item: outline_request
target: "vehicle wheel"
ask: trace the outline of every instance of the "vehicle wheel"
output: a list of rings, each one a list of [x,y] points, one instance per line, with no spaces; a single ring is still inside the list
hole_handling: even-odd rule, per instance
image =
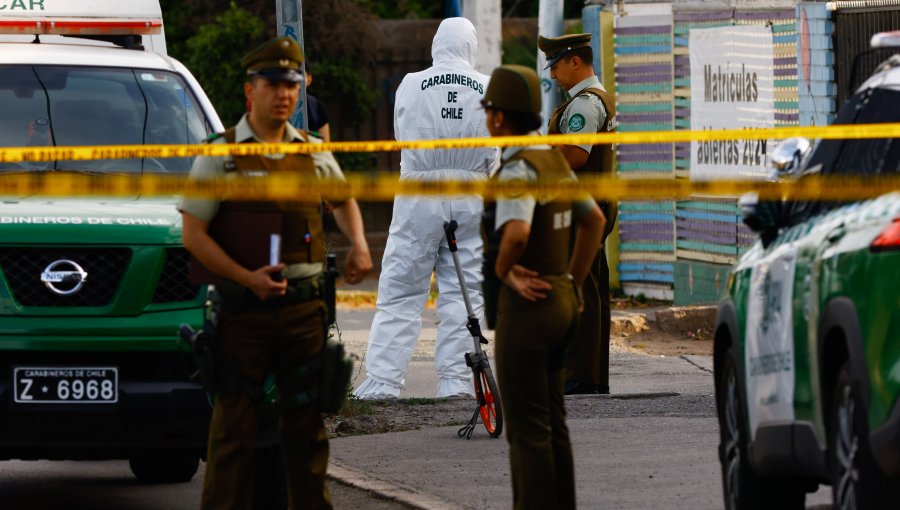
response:
[[[276,445],[257,448],[255,452],[253,470],[253,510],[286,510],[288,506],[287,488],[282,454],[280,445]]]
[[[720,439],[719,451],[725,507],[730,510],[765,509],[803,509],[805,500],[805,491],[796,484],[792,484],[790,480],[760,477],[754,470],[750,462],[747,445],[749,437],[744,416],[744,404],[733,354],[729,353],[723,363],[722,373],[718,383]]]
[[[168,454],[133,458],[129,460],[129,465],[132,472],[139,481],[146,483],[184,483],[190,481],[197,472],[199,464],[199,459],[196,455],[180,454]]]
[[[833,509],[838,510],[847,510],[883,508],[884,477],[872,458],[869,442],[866,407],[860,396],[859,382],[853,380],[848,364],[844,363],[838,375],[830,418],[829,443],[829,456],[833,497]]]

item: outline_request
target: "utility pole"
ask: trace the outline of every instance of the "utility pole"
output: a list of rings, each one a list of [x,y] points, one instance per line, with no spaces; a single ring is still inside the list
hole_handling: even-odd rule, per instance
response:
[[[545,70],[546,60],[543,52],[538,49],[537,54],[537,72],[540,79],[542,94],[542,116],[543,122],[540,132],[547,134],[548,122],[553,111],[559,103],[559,93],[558,86],[551,78],[549,69]],[[539,9],[538,34],[547,37],[557,37],[563,34],[563,0],[540,0]]]
[[[501,64],[502,41],[501,6],[501,0],[465,0],[462,9],[462,16],[471,21],[476,28],[478,44],[475,67],[480,72],[489,75]]]
[[[302,18],[302,0],[276,0],[276,18],[279,37],[284,36],[289,36],[297,41],[304,53],[304,62],[300,68],[305,78],[306,58],[303,35]],[[301,78],[299,98],[296,109],[290,119],[291,125],[308,131],[308,119],[306,113],[307,97],[305,80]]]

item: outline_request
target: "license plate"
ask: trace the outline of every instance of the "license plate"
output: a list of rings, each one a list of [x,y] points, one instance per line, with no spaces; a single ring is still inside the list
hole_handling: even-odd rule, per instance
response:
[[[118,369],[114,367],[14,367],[14,399],[16,403],[27,404],[57,404],[98,403],[105,404],[118,402]]]

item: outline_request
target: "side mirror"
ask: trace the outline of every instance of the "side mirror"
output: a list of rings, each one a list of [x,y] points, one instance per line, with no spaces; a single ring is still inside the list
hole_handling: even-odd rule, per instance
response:
[[[771,156],[773,171],[771,178],[775,180],[795,180],[804,174],[807,161],[812,151],[812,144],[808,139],[800,137],[792,137],[784,140],[776,146]]]
[[[742,196],[739,200],[739,205],[742,212],[743,222],[753,231],[759,234],[764,247],[766,247],[777,237],[781,224],[781,218],[784,204],[780,201],[760,201],[757,193],[752,192]]]

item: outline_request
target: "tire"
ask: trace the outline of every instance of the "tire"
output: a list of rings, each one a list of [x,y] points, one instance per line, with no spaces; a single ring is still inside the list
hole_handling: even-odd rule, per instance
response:
[[[257,510],[287,510],[288,504],[287,487],[283,459],[280,445],[275,445],[257,448],[254,455],[253,476],[253,502],[252,509]]]
[[[785,479],[758,476],[750,462],[748,451],[748,443],[749,435],[747,429],[745,405],[733,352],[729,352],[723,362],[721,375],[718,379],[719,390],[717,394],[719,399],[718,412],[720,431],[720,440],[719,451],[724,501],[726,510],[773,509],[804,509],[805,493],[802,486]]]
[[[834,510],[859,510],[885,508],[886,480],[872,457],[869,439],[866,405],[862,400],[859,382],[854,380],[849,369],[849,364],[845,363],[838,373],[829,419],[829,466],[832,484],[833,506]]]
[[[491,436],[496,438],[501,435],[503,427],[503,421],[502,406],[499,392],[490,368],[486,367],[477,371],[476,378],[476,398],[480,406],[479,412],[483,423],[486,429]]]
[[[129,465],[132,472],[139,481],[145,483],[184,483],[190,481],[197,472],[199,464],[199,457],[187,454],[168,454],[133,458],[129,460]]]

